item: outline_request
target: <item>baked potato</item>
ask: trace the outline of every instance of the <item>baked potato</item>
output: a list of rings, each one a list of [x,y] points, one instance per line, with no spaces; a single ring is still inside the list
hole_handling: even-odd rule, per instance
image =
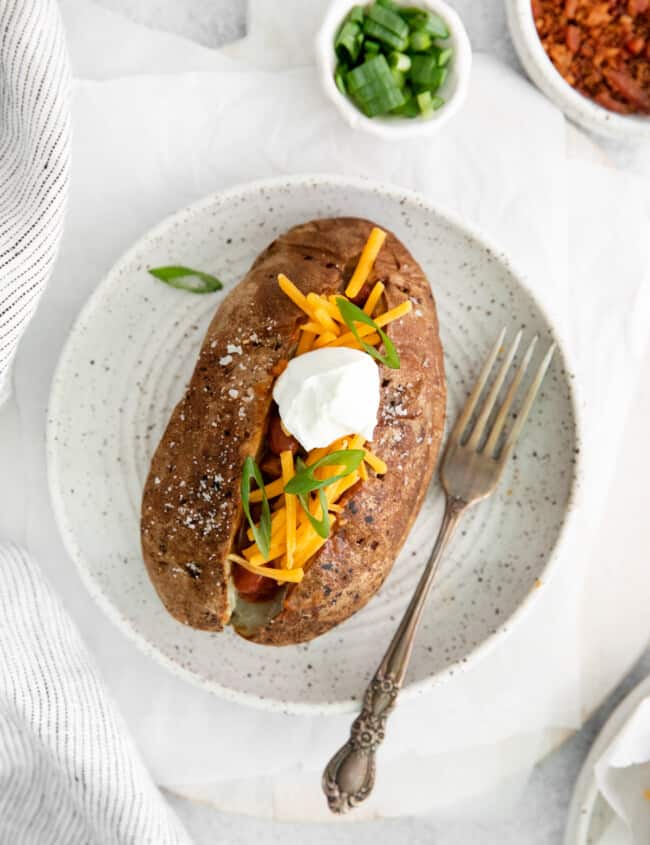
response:
[[[370,472],[345,492],[337,504],[336,520],[329,537],[306,564],[301,582],[280,585],[270,578],[250,580],[228,556],[242,547],[247,527],[242,508],[241,472],[247,456],[256,457],[263,470],[288,443],[288,433],[279,425],[271,393],[275,379],[296,352],[305,315],[277,285],[280,273],[291,278],[302,293],[330,297],[344,291],[373,229],[372,222],[355,218],[320,219],[296,226],[270,244],[255,261],[245,278],[227,295],[210,324],[189,386],[174,411],[152,460],[142,499],[141,534],[143,557],[151,579],[166,608],[180,622],[207,631],[221,631],[229,622],[238,633],[259,644],[282,645],[304,642],[321,635],[362,608],[381,586],[406,538],[424,498],[436,462],[444,427],[446,392],[443,358],[434,300],[425,275],[405,246],[389,232],[360,298],[377,279],[383,283],[382,301],[387,310],[408,299],[413,306],[409,313],[385,328],[400,356],[400,369],[380,368],[380,407],[371,448],[388,466],[384,476]]]

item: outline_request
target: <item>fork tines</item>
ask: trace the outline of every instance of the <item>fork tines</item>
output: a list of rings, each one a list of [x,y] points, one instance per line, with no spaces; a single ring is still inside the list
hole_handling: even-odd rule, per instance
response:
[[[551,361],[556,345],[552,343],[540,364],[518,410],[514,424],[499,450],[499,446],[506,422],[523,379],[528,369],[538,341],[538,336],[533,337],[508,387],[505,395],[490,427],[488,423],[500,392],[511,368],[522,338],[522,330],[518,331],[505,355],[492,384],[479,410],[474,425],[470,425],[473,416],[503,344],[507,330],[503,328],[490,352],[478,378],[454,427],[451,436],[458,444],[462,444],[473,451],[479,452],[505,463],[524,426]],[[481,442],[487,434],[484,446],[480,447]]]

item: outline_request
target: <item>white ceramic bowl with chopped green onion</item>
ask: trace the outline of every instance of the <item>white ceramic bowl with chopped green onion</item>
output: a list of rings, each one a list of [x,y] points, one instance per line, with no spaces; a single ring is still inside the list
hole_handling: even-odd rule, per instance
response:
[[[355,3],[350,0],[335,0],[329,6],[316,40],[316,57],[324,93],[332,101],[348,124],[355,129],[361,129],[388,140],[396,140],[421,136],[429,136],[440,130],[461,108],[467,95],[471,70],[471,47],[466,30],[458,14],[442,0],[421,0],[417,2],[397,2],[398,6],[420,9],[425,12],[431,12],[443,19],[449,33],[448,38],[435,40],[440,47],[451,50],[451,57],[446,66],[446,77],[433,98],[437,106],[413,117],[396,114],[384,114],[368,117],[350,96],[338,89],[335,77],[338,61],[335,49],[337,36],[350,11],[356,6],[371,7],[373,2]]]

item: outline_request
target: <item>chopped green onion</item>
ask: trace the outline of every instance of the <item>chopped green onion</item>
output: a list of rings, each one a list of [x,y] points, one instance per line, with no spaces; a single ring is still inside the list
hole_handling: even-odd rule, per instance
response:
[[[385,80],[390,80],[390,68],[384,56],[380,54],[348,72],[346,76],[346,82],[347,86],[350,91],[356,91],[361,89],[370,83]]]
[[[448,70],[447,67],[437,68],[437,72],[433,76],[433,80],[430,91],[435,94],[444,83],[448,74]]]
[[[405,7],[394,0],[375,0],[365,6],[355,5],[348,12],[337,34],[334,45],[337,58],[333,79],[340,93],[350,98],[364,115],[371,117],[386,115],[414,118],[422,113],[415,95],[427,91],[432,95],[431,103],[437,102],[436,94],[446,78],[447,68],[453,57],[452,47],[442,47],[436,40],[448,38],[449,30],[440,15],[418,7]],[[424,109],[428,112],[430,104],[425,98]]]
[[[418,107],[422,116],[427,118],[432,116],[434,112],[444,104],[444,100],[428,91],[419,92],[416,96]]]
[[[371,21],[377,24],[395,34],[399,39],[407,39],[409,32],[409,26],[399,14],[384,6],[375,3],[368,7],[365,14],[366,22]]]
[[[446,48],[441,50],[438,56],[438,63],[439,67],[445,67],[449,62],[453,54],[453,50],[450,48]]]
[[[441,16],[434,12],[429,11],[427,14],[427,18],[426,29],[435,37],[443,40],[448,38],[450,34],[447,25]]]
[[[244,462],[240,486],[242,507],[252,532],[255,541],[264,559],[267,560],[270,552],[271,530],[271,518],[269,502],[264,489],[264,480],[257,464],[252,457],[248,455]],[[259,527],[252,518],[250,507],[250,484],[253,477],[262,493],[262,505]]]
[[[354,23],[361,24],[364,18],[364,11],[363,6],[357,5],[352,7],[352,8],[348,14],[346,20]]]
[[[285,486],[285,492],[296,495],[306,494],[326,487],[345,477],[356,470],[366,455],[364,450],[345,449],[332,452],[307,467],[298,457],[296,464],[296,473]],[[343,466],[346,471],[324,479],[316,479],[313,474],[318,468],[328,466]]]
[[[363,26],[363,30],[366,35],[385,44],[390,48],[400,51],[405,50],[408,45],[408,34],[405,36],[398,36],[397,34],[373,20],[365,19]]]
[[[432,94],[427,90],[416,95],[416,98],[420,112],[424,116],[429,116],[433,113]]]
[[[375,0],[378,5],[397,13],[400,13],[402,7],[397,3],[392,0]]]
[[[337,297],[336,302],[342,317],[355,338],[363,349],[374,358],[387,367],[394,369],[400,369],[400,360],[394,345],[383,330],[379,327],[373,319],[350,301],[342,297]],[[383,343],[385,351],[384,356],[372,346],[363,341],[358,332],[355,323],[361,323],[372,327],[379,335]]]
[[[405,76],[404,72],[396,68],[391,68],[391,73],[395,82],[400,89],[403,89],[405,84]]]
[[[341,449],[332,452],[309,466],[300,458],[296,458],[296,474],[285,486],[285,492],[290,493],[297,497],[299,502],[314,530],[321,537],[328,538],[330,531],[330,521],[324,488],[340,480],[356,470],[363,460],[366,454],[363,449]],[[346,472],[338,473],[327,478],[315,478],[314,473],[318,468],[328,466],[343,466]],[[321,518],[317,520],[310,510],[309,494],[318,491],[318,499],[321,509]]]
[[[223,288],[222,282],[213,275],[183,266],[164,266],[147,270],[148,272],[157,279],[172,287],[193,293],[202,294],[213,292]]]
[[[437,57],[433,55],[418,55],[413,57],[411,69],[409,72],[409,77],[414,86],[419,90],[427,89],[435,93],[445,80],[447,73],[447,69],[439,67]]]
[[[389,95],[361,102],[357,99],[361,109],[367,117],[374,117],[386,114],[393,111],[397,107],[403,104],[405,99],[400,89],[396,87],[394,91]]]
[[[356,470],[363,460],[365,455],[364,450],[338,450],[325,456],[308,467],[299,457],[296,462],[296,473],[285,486],[285,492],[296,495],[300,504],[313,528],[321,537],[325,538],[329,537],[330,523],[326,497],[324,493],[324,488],[344,478]],[[343,466],[345,471],[325,479],[315,479],[314,472],[319,468],[326,466]],[[316,519],[310,511],[309,493],[318,491],[319,498],[322,514],[320,520]]]
[[[339,64],[336,69],[334,78],[336,83],[337,87],[342,94],[346,95],[345,76],[345,69]]]
[[[351,95],[363,113],[370,117],[387,113],[404,102],[404,95],[392,76],[391,70],[384,55],[379,54],[351,71],[346,76],[346,85]]]
[[[412,118],[416,117],[420,115],[420,110],[415,96],[409,95],[404,103],[400,106],[394,109],[392,113],[398,115],[405,117]]]
[[[318,535],[324,538],[329,536],[331,525],[327,505],[327,500],[322,488],[318,493],[322,516],[320,520],[316,519],[310,511],[310,504],[308,495],[302,494],[297,495],[298,500],[310,523]]]
[[[425,52],[429,50],[432,45],[432,38],[429,33],[421,30],[415,30],[409,36],[409,49],[410,49],[416,52]]]
[[[388,62],[391,67],[404,72],[408,71],[411,66],[411,58],[407,54],[396,51],[392,51],[388,56]]]
[[[437,57],[430,55],[412,56],[412,64],[409,73],[409,77],[414,85],[428,88],[431,82],[432,74],[437,68]]]
[[[335,50],[338,58],[341,60],[348,56],[352,62],[355,62],[359,55],[363,42],[363,35],[360,27],[357,23],[346,21],[341,28],[335,42]]]
[[[415,8],[405,8],[401,10],[402,17],[407,21],[412,32],[418,30],[425,31],[436,38],[445,39],[449,37],[449,31],[442,17],[436,13]]]

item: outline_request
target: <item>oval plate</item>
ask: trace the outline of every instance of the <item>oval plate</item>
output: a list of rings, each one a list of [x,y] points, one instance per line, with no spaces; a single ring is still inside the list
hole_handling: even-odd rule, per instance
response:
[[[435,482],[403,551],[379,594],[360,613],[310,644],[274,649],[249,644],[229,630],[217,635],[184,627],[165,611],[149,581],[141,558],[139,532],[140,497],[151,456],[190,376],[204,332],[224,293],[198,296],[170,288],[148,275],[147,267],[181,263],[216,274],[229,290],[247,271],[256,255],[278,234],[311,218],[342,215],[365,216],[394,231],[412,252],[431,280],[438,307],[449,389],[448,416],[453,419],[502,324],[541,334],[543,348],[554,335],[548,318],[507,261],[484,240],[413,193],[360,181],[321,176],[275,179],[220,192],[172,216],[142,238],[114,267],[85,305],[64,348],[52,385],[48,439],[49,478],[55,513],[65,544],[89,591],[110,617],[148,653],[181,675],[231,700],[295,713],[352,710],[388,642],[431,549],[440,521],[444,498]],[[576,480],[577,433],[575,403],[562,352],[559,348],[518,450],[493,497],[469,513],[445,558],[412,656],[408,689],[416,690],[484,653],[534,601],[538,579],[546,577],[571,506]]]

